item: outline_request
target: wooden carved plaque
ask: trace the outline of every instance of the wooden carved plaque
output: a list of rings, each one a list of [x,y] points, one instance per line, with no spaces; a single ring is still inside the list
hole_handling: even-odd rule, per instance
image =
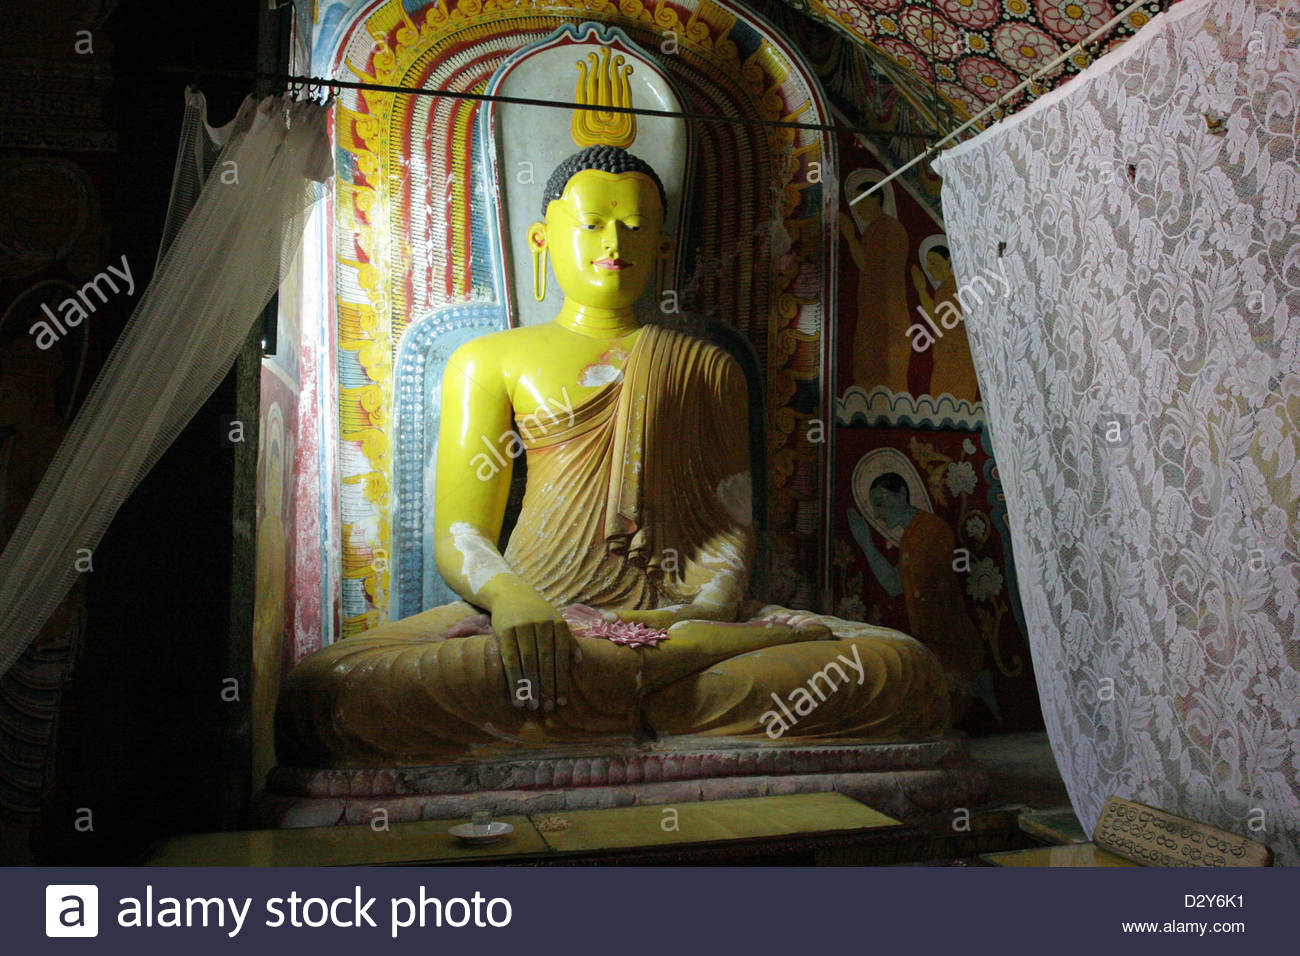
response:
[[[1111,796],[1105,802],[1093,836],[1094,843],[1139,865],[1179,867],[1234,867],[1271,866],[1273,853],[1268,847],[1248,838],[1138,803]]]

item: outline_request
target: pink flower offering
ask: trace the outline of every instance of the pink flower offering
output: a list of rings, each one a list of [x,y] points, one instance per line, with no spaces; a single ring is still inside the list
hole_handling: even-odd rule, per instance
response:
[[[616,619],[608,620],[605,613],[585,605],[576,604],[562,609],[561,614],[575,635],[591,638],[604,638],[614,643],[632,648],[647,646],[652,647],[669,638],[667,632],[638,622],[627,622]]]

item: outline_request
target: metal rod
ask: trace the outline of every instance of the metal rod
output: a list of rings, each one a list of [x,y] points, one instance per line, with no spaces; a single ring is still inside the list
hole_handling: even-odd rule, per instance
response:
[[[869,196],[914,166],[931,158],[943,146],[1002,105],[1003,100],[1012,96],[1036,82],[1039,77],[1056,66],[1082,47],[1092,42],[1112,28],[1133,11],[1152,0],[1135,0],[1128,7],[1031,75],[1015,87],[1005,93],[983,110],[966,122],[949,133],[931,147],[848,201],[850,207]]]
[[[886,138],[932,139],[940,133],[901,133],[850,126],[759,119],[748,117],[679,111],[663,111],[643,108],[580,104],[572,102],[505,96],[494,94],[406,87],[305,76],[238,70],[211,69],[195,70],[178,67],[161,67],[161,71],[194,76],[212,76],[274,80],[290,85],[336,90],[349,89],[411,95],[421,95],[475,101],[575,110],[589,110],[742,125],[798,129]]]

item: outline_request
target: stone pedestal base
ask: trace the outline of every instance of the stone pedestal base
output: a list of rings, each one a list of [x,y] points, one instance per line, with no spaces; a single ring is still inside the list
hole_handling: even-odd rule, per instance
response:
[[[964,734],[951,734],[928,741],[899,743],[838,741],[824,744],[788,744],[710,737],[679,737],[653,743],[558,749],[447,765],[319,770],[277,767],[268,775],[267,788],[254,801],[254,827],[303,827],[367,824],[386,811],[388,823],[469,817],[474,809],[488,808],[496,815],[528,814],[637,805],[657,805],[795,793],[838,791],[900,820],[917,819],[956,807],[975,807],[987,797],[987,774],[971,757]]]

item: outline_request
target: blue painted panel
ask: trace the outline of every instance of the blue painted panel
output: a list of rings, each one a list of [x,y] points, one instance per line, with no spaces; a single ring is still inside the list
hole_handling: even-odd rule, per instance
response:
[[[483,302],[446,307],[421,318],[408,327],[399,343],[396,367],[395,502],[393,526],[395,561],[390,619],[397,620],[460,599],[439,576],[433,559],[437,438],[440,421],[441,379],[448,359],[459,346],[486,333],[508,328],[506,313],[499,304]]]

